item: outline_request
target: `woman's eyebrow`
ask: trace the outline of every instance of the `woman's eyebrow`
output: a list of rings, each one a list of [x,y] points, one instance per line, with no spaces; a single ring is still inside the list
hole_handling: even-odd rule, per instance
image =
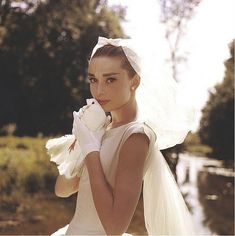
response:
[[[106,77],[107,76],[117,75],[121,73],[110,72],[112,73],[106,73],[102,75]]]
[[[106,73],[102,75],[105,77],[115,75],[117,75],[121,73],[110,72],[112,73]],[[95,77],[95,75],[91,73],[88,73],[88,76],[92,76]]]

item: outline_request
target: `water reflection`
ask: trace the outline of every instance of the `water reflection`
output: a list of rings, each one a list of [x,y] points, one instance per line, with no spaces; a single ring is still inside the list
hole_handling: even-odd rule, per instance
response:
[[[184,196],[186,196],[185,199],[188,204],[193,217],[197,234],[203,235],[234,235],[234,177],[235,175],[233,170],[222,166],[224,162],[203,157],[194,156],[186,154],[180,154],[180,159],[177,168],[178,183]]]

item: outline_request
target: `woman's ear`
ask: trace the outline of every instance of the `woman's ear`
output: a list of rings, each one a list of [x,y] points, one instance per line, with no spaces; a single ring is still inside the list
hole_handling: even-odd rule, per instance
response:
[[[131,90],[136,90],[140,83],[140,78],[138,74],[136,74],[132,77],[131,82]]]

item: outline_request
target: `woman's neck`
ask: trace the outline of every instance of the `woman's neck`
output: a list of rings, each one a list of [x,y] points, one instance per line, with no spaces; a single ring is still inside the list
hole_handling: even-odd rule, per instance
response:
[[[109,126],[111,127],[109,128],[114,128],[124,124],[128,123],[137,119],[137,103],[135,99],[130,99],[128,103],[127,103],[119,109],[114,111],[111,111],[112,121]]]

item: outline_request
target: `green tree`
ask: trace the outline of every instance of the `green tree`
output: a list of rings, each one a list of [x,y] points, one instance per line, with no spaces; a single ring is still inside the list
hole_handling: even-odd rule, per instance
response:
[[[40,132],[46,135],[71,132],[72,120],[72,111],[77,109],[85,104],[85,98],[90,96],[86,80],[87,62],[90,53],[97,41],[99,35],[107,37],[124,37],[120,22],[119,14],[123,14],[123,10],[108,8],[106,2],[101,0],[60,0],[36,1],[37,5],[29,1],[18,1],[17,7],[13,6],[13,1],[6,1],[4,16],[1,20],[0,29],[0,105],[1,109],[0,116],[0,128],[9,123],[16,123],[17,126],[16,135],[36,135]]]
[[[234,47],[235,39],[230,44],[230,51],[231,57],[225,61],[225,74],[224,78],[222,82],[217,84],[210,92],[209,99],[206,105],[202,111],[203,114],[200,123],[199,135],[202,143],[209,145],[213,150],[211,154],[212,156],[217,158],[226,160],[233,159],[234,155]]]

